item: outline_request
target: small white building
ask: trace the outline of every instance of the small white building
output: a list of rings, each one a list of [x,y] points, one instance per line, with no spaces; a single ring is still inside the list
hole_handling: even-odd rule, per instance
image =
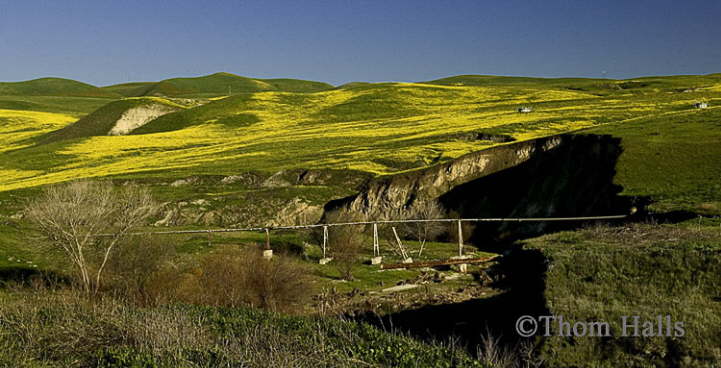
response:
[[[704,102],[699,102],[693,105],[699,109],[703,109],[708,108],[708,103]]]
[[[527,106],[523,106],[521,107],[520,107],[516,110],[520,113],[528,113],[532,112],[532,108]]]

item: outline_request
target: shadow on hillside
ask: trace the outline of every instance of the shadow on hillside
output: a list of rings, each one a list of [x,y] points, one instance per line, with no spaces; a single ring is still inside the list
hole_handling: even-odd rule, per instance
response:
[[[605,135],[564,135],[560,145],[543,153],[536,154],[520,165],[459,185],[439,198],[444,207],[466,218],[533,217],[567,217],[621,215],[628,214],[631,206],[644,207],[648,203],[647,199],[618,196],[623,188],[613,183],[616,164],[622,152],[620,139]],[[491,242],[510,242],[523,238],[554,231],[582,226],[582,222],[489,222],[476,224],[470,239],[474,244],[485,244]]]

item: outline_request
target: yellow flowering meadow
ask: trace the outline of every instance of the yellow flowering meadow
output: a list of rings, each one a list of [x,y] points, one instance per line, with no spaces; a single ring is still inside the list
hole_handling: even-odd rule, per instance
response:
[[[148,128],[164,119],[170,128],[156,133],[119,136],[92,136],[76,138],[44,146],[35,144],[32,139],[72,123],[76,118],[68,115],[33,111],[0,110],[0,135],[3,144],[0,150],[0,187],[2,191],[75,179],[152,171],[202,168],[203,173],[229,174],[251,170],[271,172],[292,168],[352,169],[383,175],[414,169],[504,143],[485,140],[464,139],[462,135],[473,133],[500,134],[518,140],[526,140],[649,116],[682,113],[693,97],[682,94],[658,100],[627,94],[606,97],[580,91],[551,88],[509,86],[503,87],[441,85],[414,83],[382,83],[374,85],[339,89],[313,93],[265,92],[213,99],[207,104],[164,116],[148,123]],[[23,155],[48,158],[25,164],[19,158]],[[517,113],[519,106],[532,106],[532,113]],[[233,125],[241,116],[253,118],[251,122]]]

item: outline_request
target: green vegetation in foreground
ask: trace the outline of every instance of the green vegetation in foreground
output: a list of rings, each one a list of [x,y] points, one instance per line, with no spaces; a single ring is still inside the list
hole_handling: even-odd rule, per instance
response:
[[[310,231],[298,231],[274,231],[271,235],[271,246],[277,254],[288,255],[310,265],[314,282],[319,288],[334,289],[340,292],[349,292],[355,289],[365,291],[377,291],[417,277],[423,272],[418,269],[380,271],[378,266],[368,264],[373,255],[371,238],[365,238],[353,270],[354,279],[348,282],[342,279],[336,264],[321,265],[317,262],[322,258],[322,249],[316,236]],[[26,222],[9,220],[0,225],[0,233],[3,237],[0,249],[0,273],[48,271],[58,272],[68,266],[59,259],[57,254],[44,252],[42,244]],[[210,236],[203,234],[183,234],[155,235],[159,240],[174,245],[176,253],[183,259],[191,260],[217,249],[231,247],[242,249],[259,249],[265,242],[265,235],[261,232],[240,232],[236,233],[216,233]],[[421,257],[417,255],[419,242],[411,240],[403,240],[409,251],[415,261],[447,259],[457,254],[457,243],[427,242]],[[393,246],[384,243],[382,253],[385,263],[402,263],[401,257],[392,250]],[[465,252],[478,257],[488,257],[496,254],[478,251],[467,245]],[[172,228],[172,230],[190,230],[207,227],[186,226]],[[146,227],[140,231],[168,231],[168,228]]]
[[[721,282],[721,231],[718,220],[693,221],[686,224],[676,225],[634,225],[618,227],[599,226],[573,232],[564,232],[540,237],[526,242],[525,249],[540,251],[549,262],[545,280],[545,298],[550,315],[562,316],[566,321],[609,322],[612,328],[611,337],[547,337],[540,352],[550,366],[640,367],[644,366],[709,366],[721,359],[721,305],[718,286]],[[686,335],[682,337],[622,337],[621,316],[640,316],[642,320],[656,321],[658,315],[670,315],[674,322],[683,321]],[[557,324],[551,329],[558,336]]]
[[[380,330],[365,324],[341,321],[332,318],[288,317],[246,308],[227,309],[221,308],[179,306],[140,308],[121,304],[108,298],[92,303],[68,292],[58,291],[6,293],[0,289],[0,320],[7,323],[0,324],[0,365],[34,367],[76,366],[109,367],[173,367],[264,366],[325,367],[386,366],[391,367],[481,367],[480,363],[460,350],[437,344],[430,344]]]
[[[617,165],[615,182],[624,188],[622,195],[637,196],[650,196],[654,202],[652,208],[660,212],[683,210],[712,215],[721,214],[721,133],[721,109],[715,108],[704,110],[693,110],[685,113],[643,118],[621,124],[613,124],[583,132],[597,134],[609,134],[621,138],[623,152]]]
[[[250,93],[269,91],[298,92],[297,93],[315,92],[332,89],[331,85],[320,82],[291,79],[256,79],[238,76],[230,73],[216,73],[211,75],[192,78],[177,78],[169,79],[158,82],[144,82],[128,83],[104,87],[107,91],[121,94],[127,97],[150,96],[191,97],[210,97],[225,96],[229,94]]]
[[[9,247],[0,248],[0,256],[8,256],[8,261],[0,259],[0,324],[0,365],[36,367],[71,366],[114,367],[140,366],[147,367],[213,367],[226,365],[324,367],[354,367],[359,365],[403,367],[479,367],[484,366],[457,345],[422,342],[397,333],[385,331],[362,323],[348,322],[329,317],[293,317],[246,308],[223,308],[178,304],[139,307],[130,300],[112,298],[110,290],[98,296],[83,295],[60,284],[44,287],[38,283],[42,272],[52,276],[66,275],[69,268],[57,266],[62,258],[57,255],[51,266],[35,267],[13,261],[21,252],[28,257],[43,257],[41,244],[38,238],[30,247],[27,240],[34,239],[34,233],[9,219],[0,228]],[[263,234],[253,233],[218,234],[209,239],[205,234],[169,235],[169,239],[155,238],[159,245],[175,245],[178,252],[177,264],[194,264],[208,254],[210,250],[225,247],[257,247],[264,239]],[[272,238],[273,246],[284,257],[299,257],[316,264],[320,251],[318,246],[305,245],[309,234],[274,233]],[[358,265],[355,272],[358,280],[344,286],[371,289],[394,285],[397,281],[417,275],[417,271],[378,272],[376,267]],[[455,254],[455,244],[429,243],[425,257],[441,257]],[[336,286],[331,265],[319,266],[312,272],[316,282]],[[370,256],[370,246],[362,250],[361,258]],[[177,280],[181,284],[193,279],[180,276]],[[202,271],[191,267],[188,271],[196,275]],[[408,246],[414,250],[418,245],[410,241]],[[177,271],[174,265],[167,269]]]
[[[42,78],[33,80],[20,82],[0,82],[0,96],[7,95],[34,96],[96,97],[115,98],[121,97],[120,95],[88,84],[72,80],[59,78]]]

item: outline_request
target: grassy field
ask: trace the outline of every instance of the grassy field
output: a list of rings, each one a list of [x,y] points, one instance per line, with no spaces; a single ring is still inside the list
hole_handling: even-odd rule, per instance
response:
[[[115,98],[52,96],[0,96],[0,108],[7,110],[29,111],[57,113],[62,113],[71,115],[77,119],[90,113],[108,103],[115,100]]]
[[[542,355],[551,366],[595,366],[600,367],[635,366],[711,366],[721,358],[720,342],[721,310],[717,286],[721,279],[721,264],[718,259],[721,248],[721,230],[719,221],[707,219],[703,221],[694,220],[686,223],[673,225],[639,224],[619,227],[597,226],[578,231],[553,234],[527,241],[524,248],[541,252],[548,265],[544,280],[544,296],[549,315],[563,316],[567,321],[609,322],[612,330],[611,336],[578,338],[559,336],[557,326],[553,325],[553,336],[545,339]],[[683,337],[663,336],[641,338],[623,335],[621,316],[639,316],[644,320],[655,320],[658,315],[671,316],[674,322],[683,322],[686,333]]]
[[[459,76],[421,83],[353,83],[330,90],[295,92],[273,90],[207,98],[182,99],[153,97],[109,98],[58,96],[0,96],[0,196],[5,214],[16,213],[25,199],[42,186],[76,179],[111,178],[120,181],[131,180],[149,185],[160,200],[171,202],[211,201],[210,209],[225,206],[246,207],[243,223],[265,222],[295,198],[320,208],[330,200],[350,195],[368,178],[411,171],[455,159],[462,155],[496,146],[562,133],[609,134],[620,138],[624,151],[617,164],[615,182],[624,188],[623,195],[651,198],[653,211],[666,212],[681,210],[710,215],[721,214],[720,160],[721,75],[638,78],[632,80],[554,79],[478,76]],[[122,113],[149,102],[178,107],[179,111],[159,117],[125,136],[107,136],[107,131]],[[206,77],[182,79],[181,85],[210,93],[229,79],[250,83],[246,79],[224,73]],[[318,170],[328,177],[313,183],[296,182],[304,170]],[[223,178],[250,172],[256,177],[251,184],[222,182]],[[701,110],[693,107],[697,101],[708,101],[711,107]],[[517,113],[518,106],[533,106],[532,113]],[[173,185],[190,179],[194,185]],[[260,201],[273,204],[265,207],[254,205]],[[123,88],[148,87],[138,83]],[[251,212],[261,220],[250,221]]]
[[[597,134],[610,134],[621,138],[621,144],[624,151],[618,162],[615,182],[624,188],[622,195],[637,196],[650,196],[655,202],[651,208],[659,212],[667,212],[675,210],[684,210],[702,214],[714,215],[721,214],[721,140],[721,109],[716,109],[686,111],[685,113],[676,113],[660,117],[647,117],[620,124],[610,124],[587,132]]]
[[[290,317],[248,308],[220,308],[181,306],[142,308],[125,305],[111,299],[93,302],[68,292],[17,292],[10,294],[0,289],[0,319],[7,323],[0,324],[0,365],[18,367],[214,367],[222,366],[339,367],[376,366],[399,367],[484,367],[480,362],[461,350],[448,344],[421,342],[412,338],[380,330],[368,325],[329,318]]]
[[[49,145],[13,147],[0,157],[0,190],[5,191],[81,178],[102,177],[164,171],[171,175],[213,174],[228,175],[242,171],[257,170],[270,173],[293,168],[346,169],[382,175],[417,169],[502,143],[470,138],[478,133],[507,135],[516,140],[525,140],[612,123],[611,131],[631,122],[671,122],[694,113],[693,103],[700,100],[712,102],[704,116],[715,119],[715,101],[721,101],[721,92],[716,90],[721,81],[718,76],[642,79],[632,81],[494,78],[464,76],[423,84],[397,83],[368,84],[312,93],[270,92],[244,93],[158,118],[127,137],[99,136],[71,139]],[[23,118],[13,111],[12,121],[2,138],[13,143],[23,141],[71,124],[72,118],[30,116]],[[531,105],[535,110],[528,114],[516,113],[520,105]],[[692,139],[693,131],[675,140]],[[36,129],[40,123],[49,124],[46,129]],[[12,113],[5,112],[0,118],[7,120]],[[35,110],[21,110],[28,114],[35,114]]]

